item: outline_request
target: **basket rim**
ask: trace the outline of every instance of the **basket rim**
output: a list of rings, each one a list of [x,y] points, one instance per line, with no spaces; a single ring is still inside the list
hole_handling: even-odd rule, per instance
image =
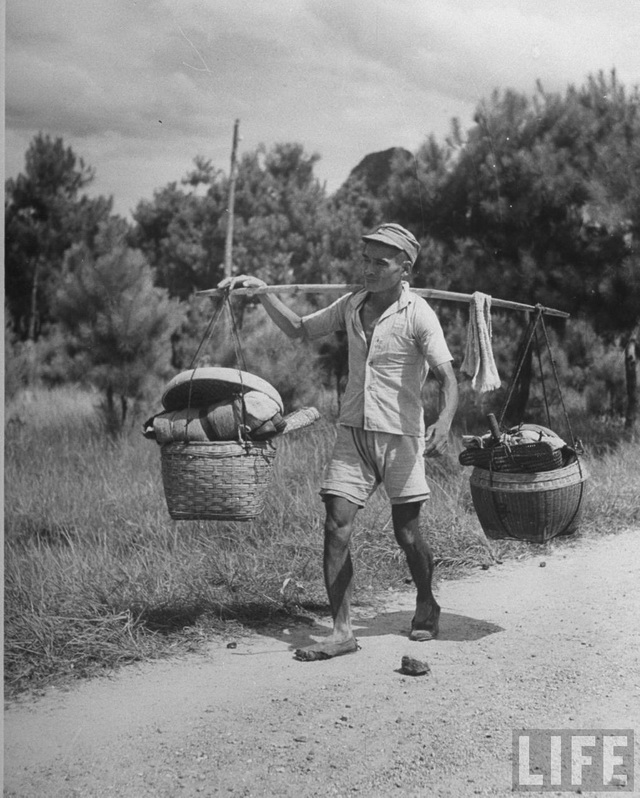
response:
[[[563,467],[550,470],[537,472],[511,472],[492,470],[478,466],[474,466],[469,479],[476,477],[484,482],[488,480],[493,483],[510,484],[537,483],[537,484],[558,482],[571,475],[575,474],[580,476],[580,482],[584,482],[589,476],[588,470],[583,462],[576,459],[575,461]]]
[[[263,440],[244,440],[240,442],[236,440],[216,441],[171,441],[160,445],[161,450],[165,450],[168,448],[209,448],[226,447],[245,449],[255,448],[264,449],[276,449],[271,439],[265,439]]]

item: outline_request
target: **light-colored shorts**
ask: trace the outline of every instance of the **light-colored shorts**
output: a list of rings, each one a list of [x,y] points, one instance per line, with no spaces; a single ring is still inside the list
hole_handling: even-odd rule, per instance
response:
[[[428,498],[429,490],[425,475],[424,453],[425,443],[424,438],[367,431],[354,427],[340,426],[331,459],[326,469],[320,493],[322,496],[331,495],[341,496],[362,507],[378,486],[383,483],[392,505],[423,501]]]

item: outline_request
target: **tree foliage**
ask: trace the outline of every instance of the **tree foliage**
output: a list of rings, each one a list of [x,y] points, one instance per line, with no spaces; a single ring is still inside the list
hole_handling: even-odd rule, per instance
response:
[[[612,73],[608,78],[601,73],[578,89],[570,86],[564,95],[547,93],[540,84],[532,99],[513,91],[497,92],[477,106],[473,126],[464,138],[457,125],[444,145],[431,138],[416,153],[415,164],[401,163],[390,181],[390,195],[385,212],[421,232],[426,242],[441,242],[439,279],[449,274],[449,288],[465,291],[480,290],[517,301],[542,303],[593,316],[604,330],[637,323],[639,303],[636,244],[638,237],[640,174],[640,98],[636,89],[628,95]],[[626,293],[624,320],[618,311]],[[432,254],[433,243],[425,252]]]
[[[75,367],[75,374],[104,392],[108,413],[116,413],[115,396],[120,398],[119,422],[124,423],[129,400],[147,397],[159,378],[166,378],[170,372],[171,336],[182,322],[182,310],[178,302],[169,298],[166,290],[154,285],[154,273],[142,253],[128,247],[126,243],[127,228],[121,221],[112,220],[101,227],[92,247],[85,243],[72,247],[65,260],[65,274],[57,292],[54,311],[65,332],[65,348]]]
[[[63,140],[39,133],[32,141],[26,153],[24,172],[6,182],[5,201],[5,283],[6,297],[14,322],[14,327],[21,337],[35,339],[43,325],[51,321],[51,302],[60,275],[64,255],[71,245],[83,241],[90,242],[97,232],[99,224],[110,215],[112,201],[103,197],[90,198],[80,192],[93,181],[94,171],[68,147],[64,147]]]
[[[235,271],[256,274],[271,282],[304,282],[312,278],[320,280],[331,271],[329,248],[329,220],[324,189],[312,173],[318,155],[307,155],[300,144],[279,144],[268,150],[263,147],[242,156],[238,165],[235,194],[233,263]],[[228,177],[215,170],[202,157],[195,160],[195,169],[184,178],[181,185],[173,183],[156,192],[152,201],[139,203],[134,215],[136,226],[130,241],[143,250],[156,270],[159,284],[167,288],[172,295],[187,298],[192,291],[214,287],[222,279],[227,220]]]
[[[152,201],[140,201],[134,213],[135,227],[129,237],[130,244],[143,252],[156,272],[157,283],[168,290],[171,296],[186,299],[193,291],[213,287],[222,277],[221,265],[224,258],[225,236],[224,218],[226,207],[226,180],[203,158],[195,158],[193,170],[179,183],[173,182],[155,192]]]
[[[581,88],[570,86],[564,94],[546,92],[540,84],[531,98],[510,90],[495,93],[477,107],[473,126],[464,136],[457,125],[442,146],[431,137],[416,154],[416,164],[400,163],[389,182],[390,190],[384,213],[423,234],[422,270],[440,287],[467,292],[478,290],[503,298],[558,307],[591,320],[601,333],[632,339],[640,321],[640,259],[638,249],[640,230],[640,95],[637,88],[628,93],[613,73],[590,76]]]

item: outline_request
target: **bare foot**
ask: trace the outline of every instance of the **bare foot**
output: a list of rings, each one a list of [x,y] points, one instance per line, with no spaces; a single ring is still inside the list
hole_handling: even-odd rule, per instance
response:
[[[412,629],[409,635],[409,639],[413,641],[423,642],[431,640],[437,637],[439,632],[437,627],[432,630],[424,629]]]
[[[352,636],[346,640],[340,641],[329,640],[320,642],[312,645],[305,648],[297,649],[294,654],[294,658],[300,661],[315,661],[324,660],[356,652],[359,648],[356,638]]]
[[[439,624],[440,608],[438,607],[434,612],[433,608],[425,618],[418,618],[418,612],[412,620],[411,629],[409,636],[409,640],[422,642],[434,639],[438,636],[439,630]]]

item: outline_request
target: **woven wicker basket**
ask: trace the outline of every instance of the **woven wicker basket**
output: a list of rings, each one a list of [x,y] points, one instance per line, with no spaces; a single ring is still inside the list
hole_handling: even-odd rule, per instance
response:
[[[269,441],[239,443],[231,441],[215,442],[170,443],[161,446],[161,469],[164,489],[169,513],[174,520],[248,520],[261,514],[270,481],[276,449]]]
[[[470,481],[472,500],[481,525],[487,537],[494,539],[518,539],[540,544],[559,535],[569,535],[577,530],[583,503],[584,485],[588,475],[584,465],[578,460],[565,467],[541,473],[502,473],[476,467],[471,474]]]

